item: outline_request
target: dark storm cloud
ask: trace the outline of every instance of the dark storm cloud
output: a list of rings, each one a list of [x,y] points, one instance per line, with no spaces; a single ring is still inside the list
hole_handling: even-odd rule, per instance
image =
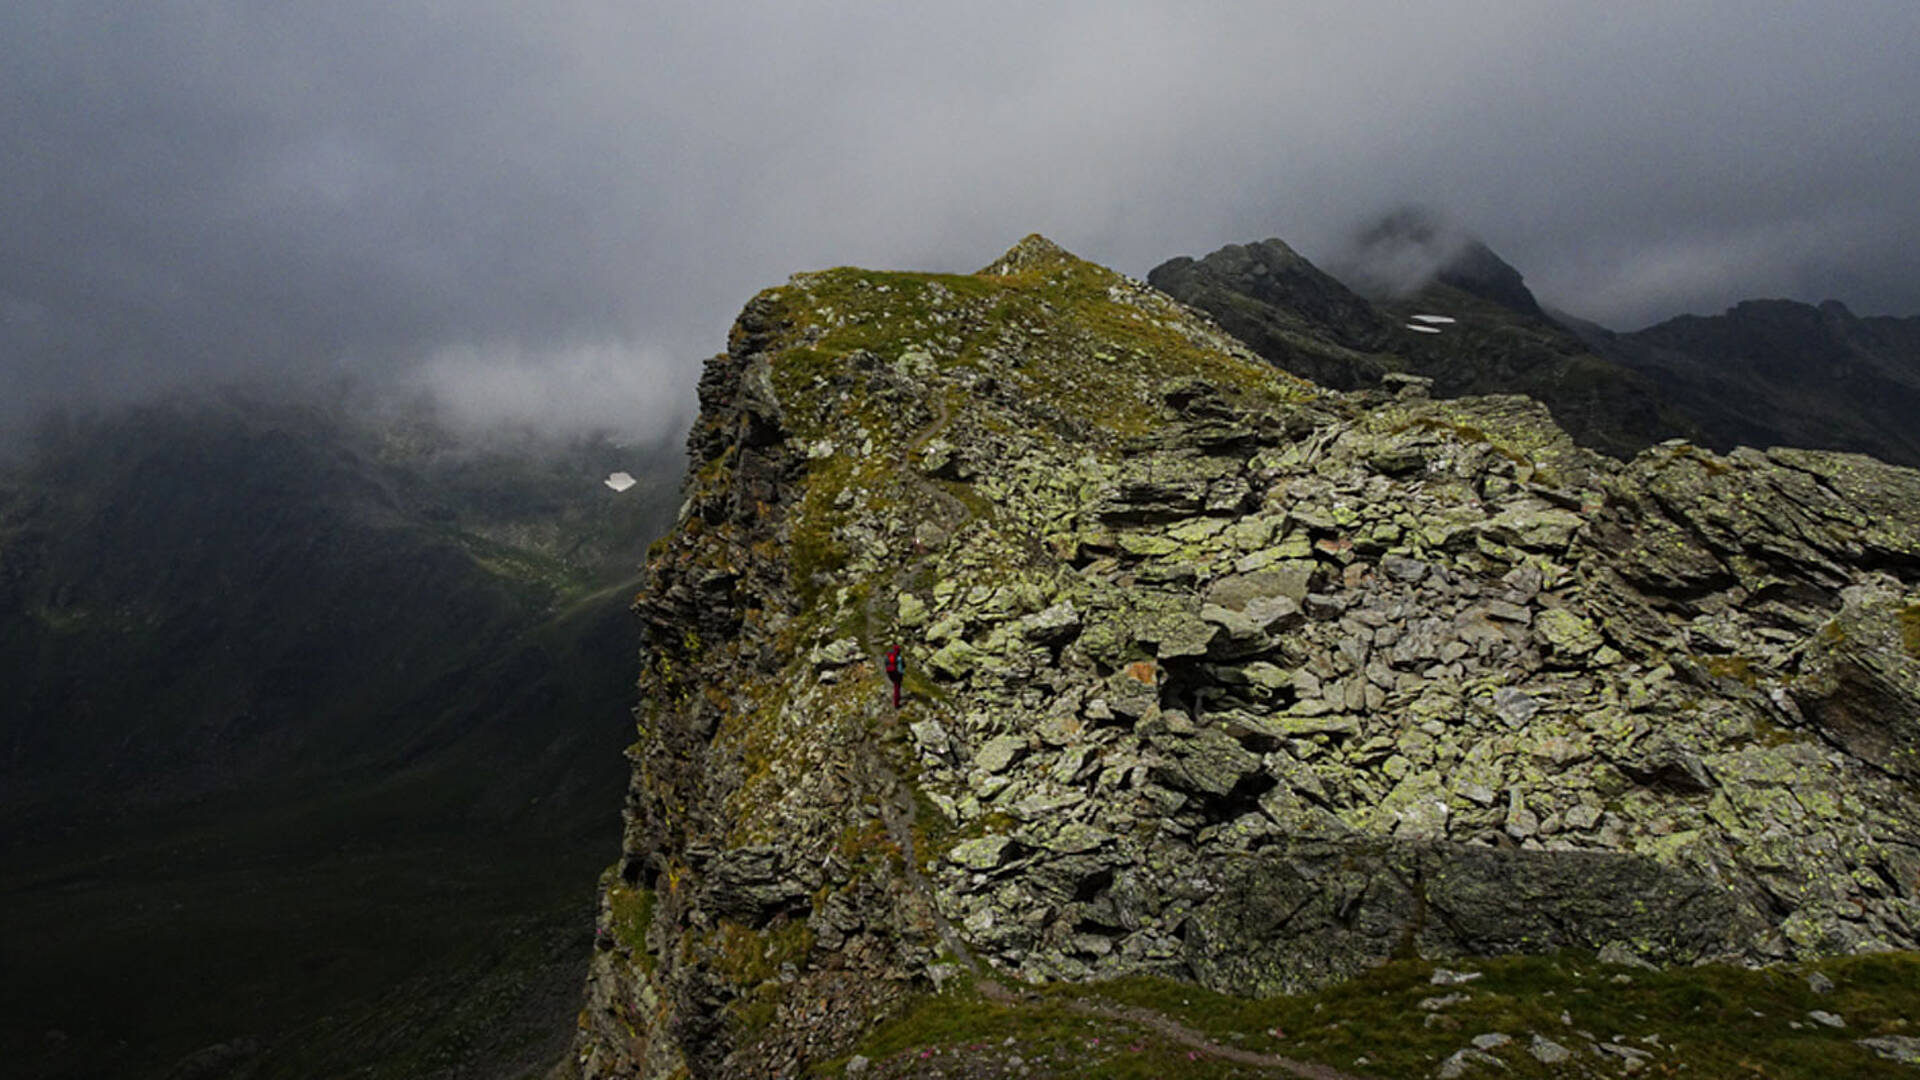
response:
[[[1903,49],[1920,31],[1913,5],[1422,5],[1029,5],[632,4],[80,2],[11,5],[0,27],[0,363],[10,412],[65,397],[112,397],[224,378],[295,386],[391,376],[475,415],[659,426],[685,410],[698,359],[721,346],[730,316],[751,293],[797,270],[845,262],[970,270],[1031,229],[1136,275],[1169,256],[1274,234],[1323,257],[1367,214],[1412,201],[1440,207],[1522,270],[1545,301],[1621,326],[1756,295],[1839,296],[1863,311],[1920,312],[1911,190],[1920,155],[1907,118],[1920,78]]]

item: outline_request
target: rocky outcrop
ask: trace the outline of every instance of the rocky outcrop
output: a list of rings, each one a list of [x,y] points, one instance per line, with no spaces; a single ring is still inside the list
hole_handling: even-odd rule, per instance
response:
[[[1392,955],[1457,956],[1579,947],[1660,964],[1771,960],[1920,945],[1920,817],[1912,796],[1920,585],[1920,474],[1844,454],[1657,447],[1624,465],[1582,449],[1525,397],[1429,398],[1423,380],[1400,378],[1397,393],[1338,394],[1282,374],[1163,294],[1029,239],[977,276],[809,273],[754,300],[704,380],[687,513],[652,561],[641,725],[624,860],[611,880],[578,1057],[587,1075],[776,1076],[848,1049],[863,1028],[963,968],[1034,983],[1157,973],[1244,995],[1290,991],[1353,975]],[[892,643],[908,653],[907,704],[895,712],[877,658]]]

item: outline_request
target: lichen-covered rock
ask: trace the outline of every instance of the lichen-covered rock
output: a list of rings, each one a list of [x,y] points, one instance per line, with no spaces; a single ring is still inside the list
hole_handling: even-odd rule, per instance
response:
[[[1330,393],[1278,373],[1169,298],[1030,238],[978,276],[810,273],[753,300],[703,379],[686,518],[654,555],[638,611],[647,644],[624,847],[603,908],[648,915],[595,960],[578,1054],[586,1076],[784,1076],[831,1057],[953,963],[1036,981],[1162,974],[1241,994],[1316,986],[1409,951],[1438,958],[1581,947],[1657,964],[1785,959],[1920,945],[1920,474],[1845,454],[1657,447],[1622,465],[1580,449],[1529,399]],[[896,712],[879,657],[895,643],[909,656],[905,701]]]
[[[1552,655],[1562,659],[1575,659],[1591,654],[1604,645],[1604,639],[1588,620],[1559,608],[1550,608],[1540,612],[1533,625]]]
[[[1795,705],[1827,736],[1852,755],[1911,781],[1920,781],[1920,648],[1914,648],[1915,627],[1920,624],[1920,606],[1899,592],[1882,587],[1856,586],[1841,590],[1841,609],[1807,644],[1800,660],[1800,676],[1787,693]]]
[[[1027,748],[1027,737],[1015,735],[1004,735],[991,739],[975,754],[974,763],[977,768],[986,773],[993,774],[1004,772],[1018,757],[1023,755]]]
[[[964,842],[955,846],[948,855],[955,864],[975,870],[992,870],[998,868],[1009,857],[1013,847],[1012,841],[1005,836],[988,836]]]

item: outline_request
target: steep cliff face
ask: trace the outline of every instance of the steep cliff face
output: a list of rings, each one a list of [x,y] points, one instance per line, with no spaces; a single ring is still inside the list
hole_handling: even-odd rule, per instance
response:
[[[1280,372],[1162,293],[1071,257],[1036,236],[975,276],[835,271],[800,276],[752,301],[703,381],[689,502],[638,603],[647,639],[624,853],[609,877],[576,1061],[587,1076],[772,1076],[847,1052],[871,1025],[957,974],[1028,983],[1156,974],[1243,996],[1300,990],[1358,973],[1394,954],[1448,957],[1580,948],[1669,964],[1711,959],[1762,961],[1920,945],[1920,474],[1845,454],[1656,447],[1624,465],[1581,449],[1527,398],[1428,399],[1421,380],[1397,378],[1398,393],[1327,391]],[[909,656],[904,707],[893,709],[879,657],[895,643]]]

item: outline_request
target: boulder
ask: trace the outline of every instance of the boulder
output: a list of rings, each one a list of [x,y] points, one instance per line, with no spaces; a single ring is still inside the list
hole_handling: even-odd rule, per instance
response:
[[[1006,836],[990,835],[957,843],[949,852],[948,858],[956,864],[975,871],[990,871],[996,869],[1011,859],[1016,851],[1015,843]]]
[[[1215,643],[1224,633],[1220,627],[1186,611],[1175,610],[1156,613],[1144,619],[1133,627],[1133,637],[1163,661],[1175,659],[1206,656]]]
[[[1042,645],[1055,646],[1064,644],[1078,635],[1082,626],[1080,615],[1071,601],[1061,601],[1021,621],[1021,634],[1028,640]]]
[[[1506,850],[1454,845],[1388,843],[1365,848],[1321,840],[1281,845],[1220,867],[1212,883],[1218,899],[1190,916],[1186,957],[1204,984],[1222,992],[1251,996],[1290,993],[1368,969],[1410,942],[1422,955],[1486,955],[1594,948],[1623,939],[1664,964],[1728,957],[1751,924],[1721,885],[1627,854]]]
[[[1253,602],[1283,598],[1291,602],[1296,608],[1303,603],[1309,591],[1309,584],[1316,567],[1312,560],[1288,560],[1248,573],[1231,574],[1216,581],[1207,589],[1206,602],[1234,611],[1245,611]]]
[[[1910,780],[1920,780],[1920,598],[1881,588],[1859,587],[1842,591],[1843,607],[1808,643],[1799,663],[1799,674],[1787,691],[1800,713],[1855,758]]]
[[[1154,770],[1155,777],[1168,788],[1218,799],[1229,796],[1246,781],[1263,775],[1261,758],[1243,748],[1237,740],[1218,728],[1204,728],[1185,738],[1159,737],[1155,746],[1171,757],[1168,762]]]
[[[988,740],[974,755],[974,766],[987,774],[995,774],[1003,772],[1028,751],[1028,741],[1025,736],[1003,735]]]

